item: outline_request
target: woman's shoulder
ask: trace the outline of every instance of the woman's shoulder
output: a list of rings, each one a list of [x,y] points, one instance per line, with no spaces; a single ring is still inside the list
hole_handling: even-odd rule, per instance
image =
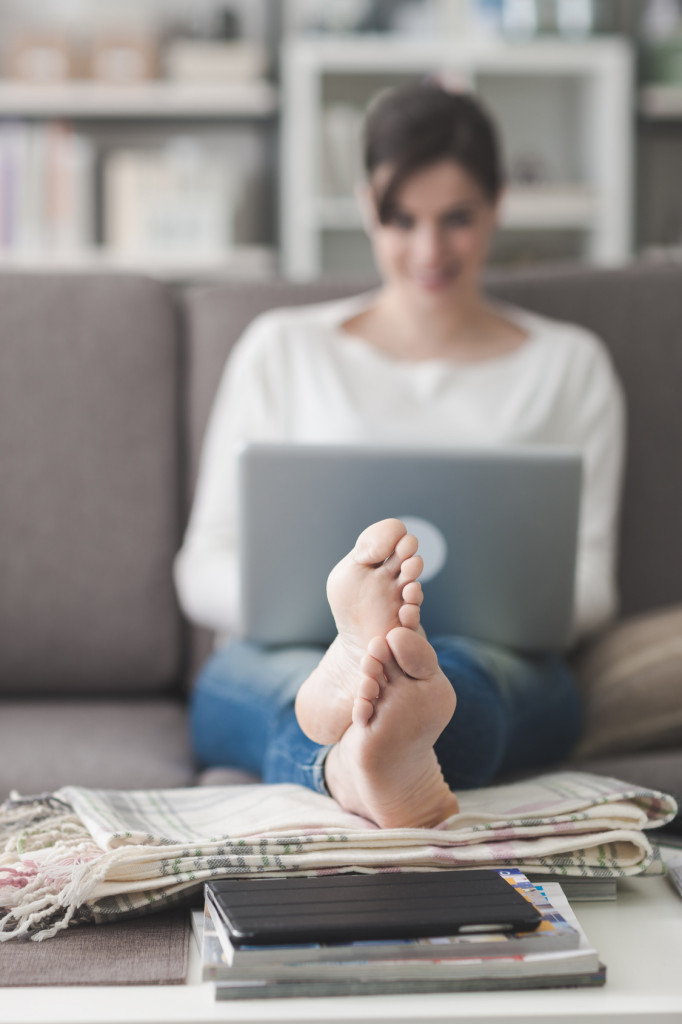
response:
[[[611,359],[607,346],[597,333],[584,325],[571,321],[550,317],[540,313],[516,306],[506,305],[502,309],[511,320],[526,330],[530,339],[537,342],[536,349],[552,360],[561,359],[570,365],[581,366],[610,365]]]
[[[519,310],[519,314],[531,336],[537,339],[537,376],[545,380],[553,379],[567,406],[572,409],[605,403],[613,407],[622,406],[624,400],[621,383],[611,355],[606,345],[596,332],[581,324],[548,317],[533,311]]]
[[[258,315],[251,323],[244,336],[262,341],[286,338],[308,337],[316,332],[338,329],[343,322],[368,305],[371,300],[372,293],[363,293],[331,300],[294,306],[284,306],[272,308]]]

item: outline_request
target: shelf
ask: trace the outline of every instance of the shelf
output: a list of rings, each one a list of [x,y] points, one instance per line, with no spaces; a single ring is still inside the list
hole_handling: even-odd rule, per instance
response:
[[[182,83],[158,80],[132,85],[110,85],[89,80],[73,81],[46,86],[0,79],[0,116],[30,117],[103,118],[142,118],[169,119],[181,117],[228,118],[265,118],[273,116],[279,107],[276,87],[264,80],[220,84]]]
[[[369,33],[362,36],[319,36],[293,38],[287,45],[295,60],[306,69],[324,68],[325,72],[352,75],[401,71],[408,73],[458,66],[480,72],[567,75],[584,75],[586,66],[592,66],[598,73],[605,65],[628,60],[628,46],[623,40],[615,36],[583,40],[574,43],[549,39],[536,39],[530,42],[501,40],[389,37]]]
[[[639,97],[639,111],[645,118],[665,120],[671,119],[682,119],[682,84],[678,85],[649,85],[640,90]]]
[[[501,216],[501,225],[506,228],[519,229],[588,229],[592,228],[597,207],[594,191],[587,187],[575,186],[519,186],[509,189],[503,201]]]
[[[518,186],[509,188],[503,201],[501,223],[504,228],[545,230],[558,229],[589,229],[592,225],[596,207],[595,195],[590,188],[578,186]],[[361,217],[355,200],[350,197],[331,197],[316,200],[313,210],[313,226],[323,230],[356,230],[362,227]]]
[[[168,281],[201,280],[211,279],[256,280],[267,279],[275,275],[277,268],[276,250],[265,246],[239,246],[223,254],[208,258],[200,256],[182,259],[143,254],[120,254],[98,247],[61,254],[52,254],[44,252],[0,253],[0,271],[16,271],[70,273],[109,273],[113,272],[138,273]]]
[[[282,65],[283,104],[281,212],[282,265],[285,275],[305,281],[327,271],[351,269],[362,256],[357,237],[361,222],[353,201],[344,197],[355,162],[349,143],[355,138],[351,117],[328,120],[330,111],[362,110],[370,97],[383,87],[437,69],[454,71],[463,85],[478,93],[500,123],[510,167],[537,163],[546,168],[545,179],[558,185],[512,185],[501,209],[501,229],[536,233],[537,253],[543,253],[550,231],[574,233],[561,241],[566,251],[599,265],[620,264],[631,253],[632,48],[621,38],[609,37],[571,42],[545,39],[514,43],[455,38],[415,39],[364,36],[291,39],[284,45]]]

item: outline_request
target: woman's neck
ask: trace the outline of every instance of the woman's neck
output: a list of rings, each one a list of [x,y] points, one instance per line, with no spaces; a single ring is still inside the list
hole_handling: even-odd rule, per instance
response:
[[[450,304],[437,307],[417,308],[399,291],[386,288],[380,293],[377,304],[377,314],[381,321],[396,332],[396,342],[409,358],[427,358],[452,353],[477,331],[484,313],[484,305],[479,295],[468,295],[457,305]]]
[[[386,286],[378,295],[372,307],[346,323],[345,329],[398,359],[409,361],[419,361],[431,359],[451,359],[461,361],[477,361],[503,354],[520,346],[526,338],[525,332],[515,324],[502,317],[486,304],[481,295],[475,292],[462,298],[462,302],[430,308],[417,308],[400,293]]]

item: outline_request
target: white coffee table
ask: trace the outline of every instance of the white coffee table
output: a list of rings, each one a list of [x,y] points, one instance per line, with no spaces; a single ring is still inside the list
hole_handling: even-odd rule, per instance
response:
[[[639,1024],[682,1022],[682,901],[665,878],[621,880],[617,901],[573,904],[578,917],[608,969],[606,986],[596,990],[566,989],[508,992],[489,992],[405,996],[215,1002],[212,985],[199,982],[200,960],[192,938],[189,982],[183,986],[145,986],[0,989],[0,1021],[4,1024],[195,1024],[218,1021],[266,1024],[274,1021],[292,1024],[377,1024],[419,1024],[452,1021],[486,1024],[490,1022],[557,1022],[561,1024],[604,1024],[608,1022]]]

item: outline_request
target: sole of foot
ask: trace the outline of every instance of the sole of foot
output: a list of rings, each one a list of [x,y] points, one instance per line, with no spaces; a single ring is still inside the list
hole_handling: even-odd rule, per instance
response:
[[[399,626],[415,632],[420,630],[421,586],[417,579],[423,568],[422,558],[417,554],[418,541],[400,520],[388,519],[372,525],[361,533],[352,551],[334,567],[328,579],[327,594],[338,632],[337,636],[314,671],[302,685],[296,699],[297,718],[304,733],[315,742],[325,744],[336,743],[351,723],[353,706],[357,697],[371,699],[379,696],[378,684],[359,670],[370,639]]]
[[[344,809],[368,819],[383,828],[433,827],[459,811],[457,798],[445,782],[433,746],[455,711],[456,697],[451,684],[439,668],[435,652],[424,636],[414,631],[399,627],[371,640],[362,663],[363,678],[375,681],[381,690],[381,697],[374,703],[359,696],[355,701],[352,724],[330,751],[325,764],[326,782],[331,794]]]

